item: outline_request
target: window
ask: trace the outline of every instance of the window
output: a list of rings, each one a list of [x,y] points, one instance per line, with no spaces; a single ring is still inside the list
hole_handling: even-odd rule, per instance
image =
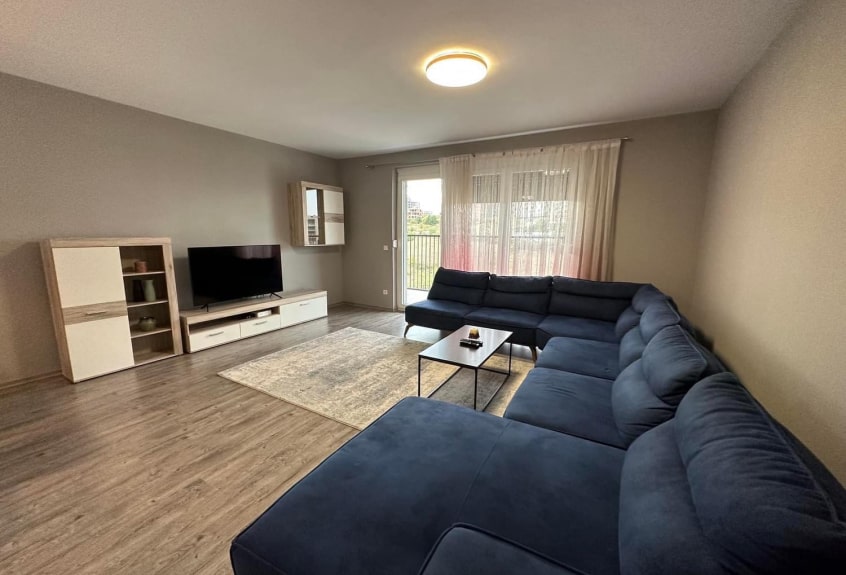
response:
[[[503,153],[441,158],[440,165],[443,180],[442,265],[459,269],[485,271],[506,275],[565,275],[590,279],[606,279],[610,273],[610,252],[613,227],[615,186],[620,140]]]

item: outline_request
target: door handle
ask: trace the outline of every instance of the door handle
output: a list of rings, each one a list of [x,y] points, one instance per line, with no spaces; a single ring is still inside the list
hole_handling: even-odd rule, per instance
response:
[[[108,313],[107,310],[101,310],[97,311],[85,312],[84,316],[91,316],[102,315]]]
[[[207,334],[207,337],[212,337],[222,335],[226,332],[223,331],[220,331],[216,332]]]

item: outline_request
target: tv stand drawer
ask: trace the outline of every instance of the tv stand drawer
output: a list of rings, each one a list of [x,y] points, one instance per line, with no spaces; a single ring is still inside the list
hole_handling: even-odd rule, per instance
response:
[[[241,338],[241,326],[237,323],[218,326],[192,331],[189,336],[190,350],[192,352],[204,349],[225,343],[235,341]]]
[[[327,300],[326,296],[322,296],[288,303],[283,303],[280,307],[281,320],[282,326],[288,326],[324,317],[327,315]]]
[[[281,316],[278,314],[274,314],[259,318],[254,318],[241,322],[241,337],[247,337],[279,329],[282,327]]]

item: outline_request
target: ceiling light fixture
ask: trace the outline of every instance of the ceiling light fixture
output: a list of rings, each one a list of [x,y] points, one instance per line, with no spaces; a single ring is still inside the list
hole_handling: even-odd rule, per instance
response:
[[[463,51],[454,51],[437,55],[428,62],[425,67],[425,72],[428,79],[435,84],[448,87],[463,87],[478,83],[487,75],[487,63],[479,54]]]

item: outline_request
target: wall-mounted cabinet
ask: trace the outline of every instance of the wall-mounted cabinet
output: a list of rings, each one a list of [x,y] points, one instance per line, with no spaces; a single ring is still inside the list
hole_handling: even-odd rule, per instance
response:
[[[182,343],[179,325],[171,246],[169,238],[117,238],[87,239],[50,239],[42,242],[42,253],[62,371],[67,379],[76,382],[181,354]]]
[[[291,225],[291,243],[295,246],[328,246],[345,245],[344,225],[344,211],[343,188],[303,181],[289,184],[289,206]]]

